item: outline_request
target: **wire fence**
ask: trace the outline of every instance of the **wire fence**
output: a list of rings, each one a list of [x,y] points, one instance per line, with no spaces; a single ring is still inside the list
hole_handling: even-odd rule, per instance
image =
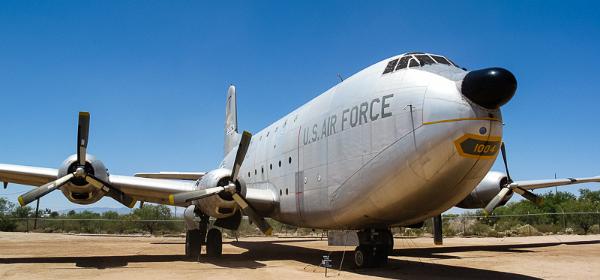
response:
[[[465,215],[447,215],[442,217],[444,235],[451,236],[457,235],[462,236],[493,236],[497,237],[512,236],[546,235],[549,234],[600,234],[600,211],[593,212],[570,212],[548,213],[534,213],[495,215],[488,216],[467,214]],[[431,225],[431,223],[426,223],[426,227]]]
[[[6,218],[9,220],[14,221],[16,226],[13,231],[22,232],[38,231],[39,232],[56,232],[79,233],[91,233],[98,234],[102,233],[109,234],[141,234],[145,233],[154,234],[175,234],[184,232],[184,224],[182,219],[156,220],[110,219],[97,218],[95,219],[69,218],[51,218],[41,217],[39,218],[31,217],[25,218]]]
[[[553,234],[600,234],[600,212],[591,212],[534,213],[486,216],[465,214],[461,215],[442,215],[443,231],[444,236],[491,236],[495,237],[540,235]],[[31,231],[42,232],[86,233],[105,234],[151,234],[155,235],[174,234],[180,234],[185,232],[184,220],[180,218],[174,218],[163,220],[148,220],[121,218],[117,219],[95,218],[66,218],[62,216],[57,218],[45,217],[36,218],[32,217],[22,218],[6,217],[15,224],[12,231],[27,232]],[[312,229],[298,228],[281,224],[271,219],[275,234],[289,236],[306,236],[321,235],[324,231],[316,231]],[[426,220],[422,228],[392,228],[394,234],[398,236],[422,236],[432,233],[432,220]],[[237,232],[229,231],[224,232],[237,236],[260,234],[258,230],[245,219]]]

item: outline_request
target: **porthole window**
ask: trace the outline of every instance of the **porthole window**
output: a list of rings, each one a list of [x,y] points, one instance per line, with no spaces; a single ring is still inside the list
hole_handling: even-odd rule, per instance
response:
[[[257,171],[256,168],[254,174],[257,175]]]
[[[286,195],[288,195],[288,188],[286,188]]]
[[[248,177],[252,176],[251,175],[249,171],[248,173]]]
[[[270,164],[270,170],[272,170],[272,164]]]
[[[280,188],[280,196],[282,196],[282,190]]]
[[[290,156],[288,160],[289,164],[291,164],[292,160],[292,159]]]
[[[278,163],[279,167],[281,167],[282,163],[281,164],[281,159]]]
[[[261,173],[264,174],[264,167],[261,166]]]

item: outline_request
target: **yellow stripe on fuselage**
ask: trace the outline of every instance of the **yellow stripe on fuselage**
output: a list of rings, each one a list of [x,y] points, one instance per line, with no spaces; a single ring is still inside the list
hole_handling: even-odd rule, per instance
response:
[[[476,120],[498,121],[501,121],[499,120],[500,119],[487,117],[488,118],[464,118],[450,119],[435,121],[428,122],[424,122],[423,125],[429,125],[442,123],[453,122],[463,121]]]

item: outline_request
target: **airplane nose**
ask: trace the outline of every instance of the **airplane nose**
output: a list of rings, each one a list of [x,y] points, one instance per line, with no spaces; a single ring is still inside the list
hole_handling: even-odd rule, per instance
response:
[[[496,109],[505,104],[514,96],[517,86],[517,82],[515,76],[509,71],[503,68],[493,67],[469,72],[464,78],[462,82],[461,91],[463,95],[475,103],[483,107],[490,109]]]

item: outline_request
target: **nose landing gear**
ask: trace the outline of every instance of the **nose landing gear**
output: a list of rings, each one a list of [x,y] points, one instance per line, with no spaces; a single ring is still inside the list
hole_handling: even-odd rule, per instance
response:
[[[387,264],[389,254],[393,251],[393,235],[389,229],[366,229],[357,233],[358,235],[360,245],[355,249],[354,256],[354,265],[358,268],[371,267],[375,267]]]

